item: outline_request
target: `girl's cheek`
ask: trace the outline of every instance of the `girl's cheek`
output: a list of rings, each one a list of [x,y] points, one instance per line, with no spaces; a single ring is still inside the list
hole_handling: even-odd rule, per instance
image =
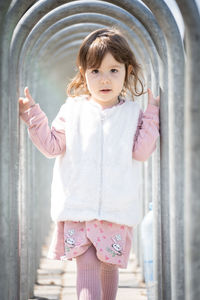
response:
[[[97,79],[98,78],[98,74],[92,74],[88,76],[88,79],[91,81],[93,81]]]

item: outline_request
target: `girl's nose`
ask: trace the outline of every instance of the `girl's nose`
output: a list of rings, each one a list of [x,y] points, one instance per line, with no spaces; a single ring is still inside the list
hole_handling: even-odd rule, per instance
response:
[[[108,76],[104,75],[102,75],[101,80],[102,83],[106,84],[110,82],[110,80]]]

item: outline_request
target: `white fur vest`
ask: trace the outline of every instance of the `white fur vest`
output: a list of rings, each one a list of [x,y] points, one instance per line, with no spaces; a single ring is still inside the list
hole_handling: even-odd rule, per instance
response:
[[[84,221],[96,219],[105,220],[116,223],[131,226],[138,224],[141,220],[141,203],[139,203],[140,173],[141,162],[137,161],[132,158],[132,152],[135,134],[137,127],[140,109],[139,105],[135,102],[127,100],[123,103],[110,108],[102,109],[100,105],[93,101],[89,101],[86,97],[68,98],[63,107],[64,114],[66,122],[65,132],[66,136],[66,152],[56,158],[53,173],[53,178],[51,192],[52,196],[51,203],[51,216],[54,221],[63,221],[67,220],[80,221]]]

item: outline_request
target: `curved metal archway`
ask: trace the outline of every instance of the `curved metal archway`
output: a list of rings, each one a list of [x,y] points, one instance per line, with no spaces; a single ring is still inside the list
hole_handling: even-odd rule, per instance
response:
[[[153,197],[155,222],[154,229],[155,236],[154,247],[156,284],[156,300],[181,299],[197,299],[199,294],[198,279],[200,274],[198,269],[200,241],[198,237],[200,205],[198,201],[200,168],[199,161],[199,98],[200,78],[198,73],[200,61],[199,45],[200,41],[200,20],[194,0],[176,0],[186,27],[186,52],[185,52],[179,31],[172,15],[164,1],[156,0],[133,0],[89,1],[46,0],[32,1],[16,0],[1,4],[0,82],[1,86],[1,147],[0,164],[1,168],[0,225],[0,257],[1,261],[0,282],[2,299],[26,299],[31,296],[40,254],[41,245],[49,227],[50,221],[47,207],[49,196],[48,188],[51,179],[49,175],[52,164],[46,161],[29,142],[24,125],[19,122],[17,97],[23,92],[23,86],[27,85],[48,116],[52,120],[61,103],[65,100],[65,85],[74,72],[74,59],[82,39],[92,30],[105,26],[117,26],[127,38],[138,59],[143,66],[146,81],[156,95],[159,91],[161,95],[161,139],[156,151],[142,169],[144,184],[141,195],[141,208],[144,214],[147,210],[147,204]],[[138,228],[133,247],[138,259],[141,264],[141,248]],[[143,97],[140,102],[144,110],[147,99]]]

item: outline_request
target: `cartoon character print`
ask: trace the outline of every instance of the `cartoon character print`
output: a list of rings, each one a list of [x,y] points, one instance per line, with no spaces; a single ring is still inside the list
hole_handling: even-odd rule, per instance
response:
[[[117,255],[120,256],[124,253],[122,253],[123,251],[120,241],[122,240],[122,239],[120,234],[116,234],[115,236],[111,238],[114,243],[112,243],[112,249],[107,247],[107,251],[111,253],[113,257]]]
[[[74,235],[75,231],[74,229],[69,229],[67,232],[65,242],[65,249],[68,253],[70,250],[70,249],[75,247],[75,241],[74,237],[71,237]]]

